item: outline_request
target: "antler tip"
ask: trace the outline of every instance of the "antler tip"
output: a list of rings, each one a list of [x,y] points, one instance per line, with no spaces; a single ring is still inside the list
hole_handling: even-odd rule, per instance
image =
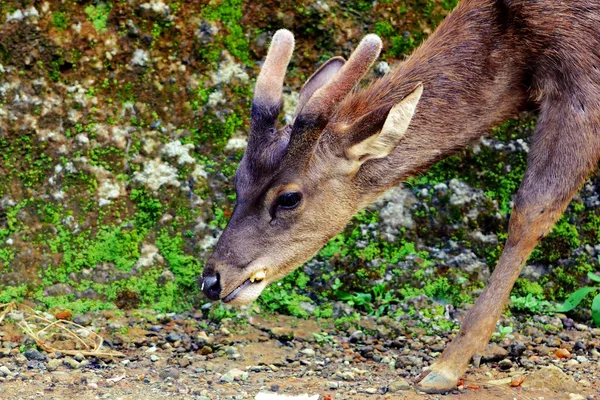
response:
[[[293,48],[294,44],[294,35],[289,30],[285,29],[280,29],[275,32],[275,33],[273,37],[273,42],[278,42],[284,44]]]
[[[381,39],[378,35],[374,34],[367,34],[361,41],[360,45],[363,46],[367,46],[373,48],[377,51],[381,50],[383,45]]]

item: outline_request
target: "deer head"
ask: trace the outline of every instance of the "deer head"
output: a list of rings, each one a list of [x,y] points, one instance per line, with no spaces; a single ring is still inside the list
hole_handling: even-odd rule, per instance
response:
[[[278,130],[276,124],[281,105],[284,76],[294,47],[294,37],[288,30],[279,30],[274,36],[256,84],[252,108],[248,146],[235,176],[237,199],[231,218],[203,272],[202,289],[208,298],[234,304],[245,304],[254,301],[267,285],[287,275],[315,254],[328,240],[341,231],[354,214],[375,198],[368,188],[368,179],[356,179],[362,165],[387,157],[405,134],[422,92],[420,84],[399,103],[380,107],[363,115],[335,118],[336,107],[356,86],[381,52],[381,40],[375,35],[366,35],[347,61],[340,57],[331,58],[315,72],[302,87],[293,122]]]

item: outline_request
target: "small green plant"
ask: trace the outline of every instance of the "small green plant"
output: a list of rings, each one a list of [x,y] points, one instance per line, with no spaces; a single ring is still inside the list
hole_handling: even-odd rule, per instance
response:
[[[513,333],[513,327],[511,326],[507,326],[499,325],[498,328],[497,332],[493,332],[493,338],[503,339],[504,338],[508,335]]]
[[[530,293],[523,297],[517,296],[511,296],[511,306],[518,311],[524,312],[537,313],[543,313],[548,314],[553,312],[552,305],[549,301],[540,299],[536,296]]]
[[[567,312],[575,309],[588,294],[600,291],[600,277],[588,271],[588,277],[591,281],[599,284],[596,286],[589,286],[581,288],[572,293],[565,301],[565,302],[554,311],[558,312]],[[600,327],[600,294],[597,294],[592,301],[592,318],[596,326]]]
[[[52,16],[52,20],[51,24],[57,28],[62,31],[67,29],[69,25],[69,18],[67,14],[63,12],[54,12]]]
[[[107,31],[107,26],[108,16],[111,10],[111,7],[103,4],[100,4],[96,6],[90,5],[85,8],[85,13],[87,14],[90,21],[93,25],[97,31],[101,33]]]

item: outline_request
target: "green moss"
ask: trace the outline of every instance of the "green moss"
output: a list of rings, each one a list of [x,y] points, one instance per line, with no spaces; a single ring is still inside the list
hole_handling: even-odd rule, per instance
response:
[[[109,14],[111,10],[111,6],[101,3],[95,6],[91,5],[85,7],[85,12],[87,15],[89,20],[93,25],[98,32],[101,33],[105,32],[107,29],[107,23]]]
[[[564,214],[554,227],[552,231],[535,249],[530,257],[531,262],[538,262],[546,264],[552,264],[561,259],[569,258],[572,251],[579,247],[581,243],[576,226],[570,223],[567,216]]]
[[[175,276],[177,286],[183,290],[188,290],[197,291],[197,278],[202,271],[200,262],[194,257],[183,252],[184,240],[179,232],[174,236],[170,236],[166,230],[162,230],[156,241],[156,245],[167,262],[170,270]]]
[[[13,301],[18,302],[22,302],[24,299],[28,291],[27,285],[22,285],[20,286],[11,286],[5,287],[0,289],[0,303],[5,304]]]
[[[52,13],[52,20],[51,24],[60,30],[65,30],[69,27],[70,21],[68,14],[65,12],[56,12]]]
[[[36,299],[48,309],[67,309],[77,314],[82,314],[91,311],[110,310],[115,308],[114,303],[95,300],[83,299],[76,299],[73,295],[65,296],[44,296],[40,291],[36,297]]]
[[[244,63],[249,63],[250,56],[249,53],[249,44],[243,28],[240,24],[243,14],[243,0],[223,0],[215,5],[211,4],[203,9],[202,14],[204,18],[210,21],[217,21],[223,24],[229,32],[224,37],[220,36],[217,40],[222,41],[222,45],[229,50],[232,55]],[[202,49],[205,54],[212,54],[210,61],[216,62],[214,49],[218,47],[218,42],[208,45],[208,49]]]
[[[515,295],[523,297],[530,295],[537,296],[543,296],[544,290],[542,286],[537,282],[533,282],[527,279],[523,278],[519,278],[516,282],[512,292]]]
[[[313,301],[309,297],[297,293],[297,290],[304,290],[310,278],[304,272],[296,270],[281,281],[275,283],[266,288],[261,295],[258,300],[261,307],[271,312],[277,312],[292,315],[298,317],[305,318],[310,315],[305,309],[301,307],[300,303],[306,302],[313,305]],[[317,309],[315,315],[329,315],[331,308],[329,307],[324,310]]]

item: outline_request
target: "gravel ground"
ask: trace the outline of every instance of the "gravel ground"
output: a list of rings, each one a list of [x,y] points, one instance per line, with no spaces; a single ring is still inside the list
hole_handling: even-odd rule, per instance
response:
[[[240,314],[236,319],[224,319],[217,323],[209,322],[202,311],[162,315],[150,310],[95,312],[73,317],[73,321],[103,336],[107,347],[125,353],[125,358],[104,359],[39,351],[15,323],[23,317],[19,312],[11,313],[0,328],[0,399],[157,399],[161,398],[218,399],[254,399],[259,392],[275,395],[320,395],[319,399],[564,399],[600,399],[600,329],[577,324],[564,316],[511,317],[500,322],[514,327],[513,333],[496,337],[483,355],[474,357],[473,366],[460,387],[445,396],[419,393],[412,384],[416,376],[439,355],[453,332],[438,332],[432,334],[422,327],[408,327],[388,318],[363,317],[357,325],[334,327],[334,320],[304,320],[286,316]]]

